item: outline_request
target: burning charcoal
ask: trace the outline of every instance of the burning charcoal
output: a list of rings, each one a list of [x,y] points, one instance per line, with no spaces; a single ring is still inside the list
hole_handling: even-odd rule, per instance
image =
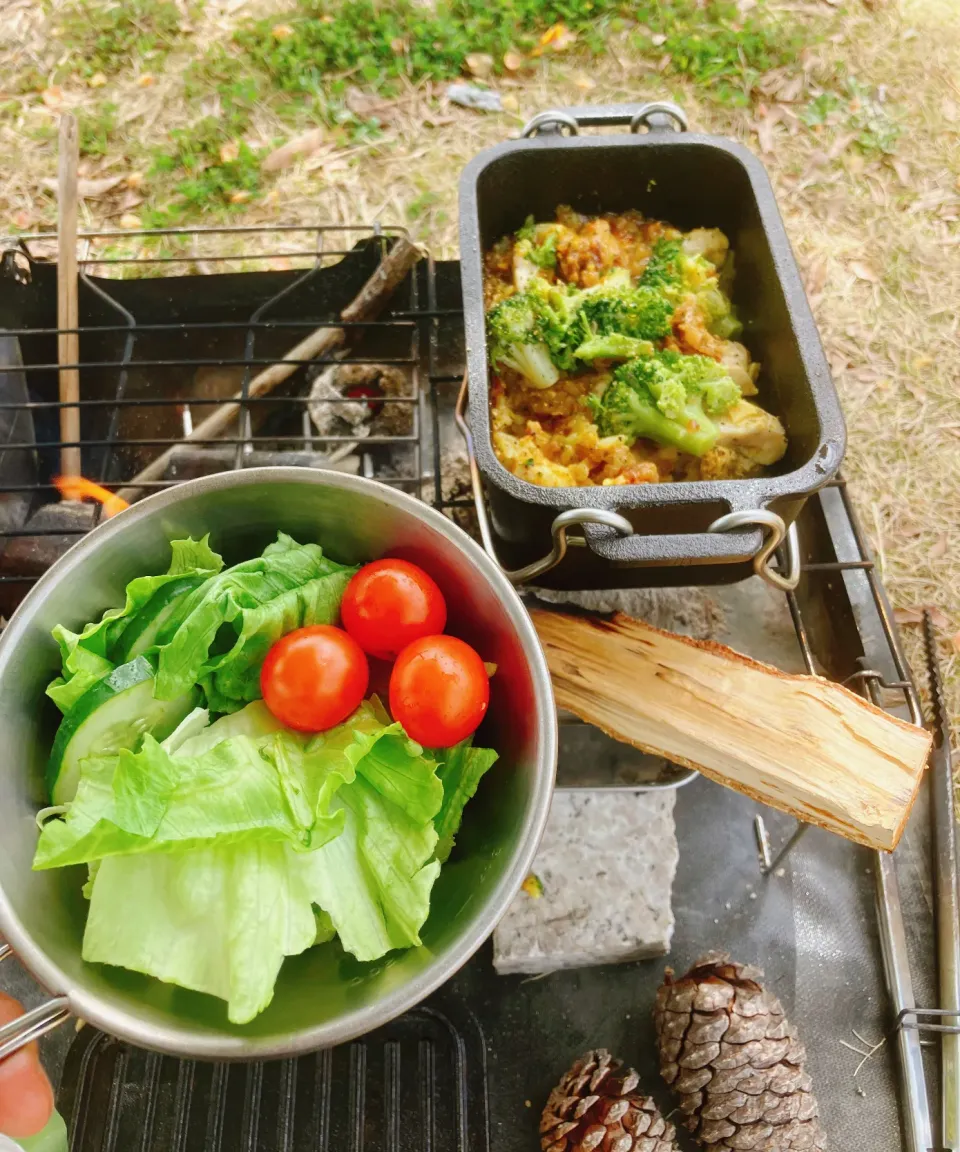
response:
[[[331,365],[313,381],[310,394],[309,414],[320,436],[351,435],[359,439],[372,435],[380,437],[407,436],[413,433],[413,406],[415,402],[411,383],[402,371],[391,365],[377,364],[347,364]],[[377,397],[409,397],[410,404],[377,404]]]
[[[362,438],[370,435],[370,425],[373,413],[368,401],[346,401],[342,399],[344,390],[340,382],[341,365],[333,365],[320,374],[313,382],[310,393],[309,415],[320,436],[331,436],[349,434]]]

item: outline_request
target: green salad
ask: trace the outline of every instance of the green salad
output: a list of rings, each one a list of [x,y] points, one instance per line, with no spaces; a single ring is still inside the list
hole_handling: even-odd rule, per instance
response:
[[[48,781],[52,805],[41,813],[35,870],[86,864],[88,911],[82,950],[83,960],[120,966],[226,1000],[230,1022],[247,1023],[270,1003],[284,957],[333,941],[361,961],[375,961],[392,950],[418,946],[436,877],[452,849],[465,805],[498,755],[464,740],[452,748],[425,750],[394,721],[376,696],[369,696],[341,723],[323,732],[299,732],[280,723],[261,698],[261,667],[275,643],[298,628],[339,624],[341,599],[357,569],[331,561],[317,544],[301,544],[281,533],[261,556],[227,568],[205,539],[173,541],[169,571],[129,582],[123,607],[112,608],[78,633],[56,628],[63,672],[46,691],[63,713],[49,762]]]

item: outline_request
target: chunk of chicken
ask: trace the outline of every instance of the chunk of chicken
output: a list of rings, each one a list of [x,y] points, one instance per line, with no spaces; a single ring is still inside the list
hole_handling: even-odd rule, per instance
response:
[[[743,396],[752,396],[757,394],[755,378],[759,370],[759,365],[751,363],[749,352],[744,345],[738,342],[727,340],[720,358],[720,362],[728,372],[730,376],[740,388]]]
[[[780,460],[786,452],[786,435],[780,419],[749,401],[742,400],[716,420],[719,431],[716,447],[731,449],[757,465],[765,466],[773,464]]]
[[[703,480],[742,479],[759,476],[763,471],[762,467],[734,449],[726,447],[714,447],[696,462],[698,465],[697,472],[690,478]]]
[[[721,230],[714,228],[696,228],[685,234],[683,241],[683,250],[689,256],[702,256],[715,266],[719,268],[726,258],[729,248],[729,242],[726,236]]]

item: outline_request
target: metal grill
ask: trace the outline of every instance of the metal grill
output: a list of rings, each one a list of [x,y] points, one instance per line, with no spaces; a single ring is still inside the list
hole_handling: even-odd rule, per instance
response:
[[[148,461],[169,450],[207,450],[207,472],[270,461],[345,467],[419,494],[422,475],[420,340],[427,313],[422,303],[423,276],[412,276],[395,294],[379,320],[343,323],[338,314],[400,231],[360,226],[285,229],[214,229],[181,233],[162,230],[137,237],[148,248],[139,255],[109,255],[117,233],[84,234],[79,287],[81,353],[78,365],[56,362],[55,267],[38,258],[43,238],[25,237],[5,252],[0,267],[0,333],[7,351],[0,366],[0,469],[0,545],[20,537],[35,546],[43,536],[81,536],[88,526],[46,528],[29,520],[41,505],[59,499],[54,482],[63,449],[79,447],[84,477],[115,489],[129,484]],[[367,402],[379,410],[360,438],[333,420],[319,428],[309,410],[336,404],[334,397],[309,397],[308,376],[333,363],[393,368],[408,381],[404,395],[384,395]],[[57,370],[80,368],[80,442],[60,438]],[[348,354],[301,360],[287,353],[305,334],[324,328],[346,329],[350,343]],[[248,395],[255,374],[282,360],[297,366],[290,385],[265,396]],[[224,435],[198,437],[195,429],[218,405],[237,400],[239,417]],[[182,480],[175,457],[165,476],[136,482],[135,498]],[[37,575],[7,563],[0,572],[0,584],[16,585],[18,600]],[[215,299],[203,291],[209,280],[188,273],[215,268],[220,273]],[[193,256],[150,250],[157,241],[191,246]],[[236,243],[250,237],[273,246],[264,253]],[[200,241],[234,250],[196,252]],[[307,237],[311,247],[292,244]]]
[[[64,443],[59,434],[55,307],[56,268],[41,258],[44,237],[20,238],[0,259],[0,597],[9,612],[37,575],[11,564],[18,539],[36,549],[43,536],[65,533],[31,525],[29,517],[58,498],[53,481],[63,447],[79,446],[84,475],[111,489],[124,488],[159,452],[187,447],[210,450],[212,471],[260,464],[258,453],[278,453],[291,463],[345,465],[427,499],[468,529],[475,527],[469,477],[454,416],[464,357],[458,266],[425,259],[395,294],[380,320],[355,325],[346,364],[381,364],[404,373],[410,393],[375,401],[408,413],[406,430],[360,437],[343,430],[320,431],[310,416],[310,377],[333,359],[299,360],[287,387],[263,398],[247,394],[258,371],[277,362],[306,333],[320,327],[344,327],[337,314],[371,272],[398,230],[359,227],[161,230],[122,240],[143,245],[140,255],[113,254],[119,233],[86,234],[80,280],[81,441]],[[803,667],[844,681],[871,698],[922,723],[920,708],[880,581],[842,479],[809,503],[800,521],[801,585],[785,595]],[[887,976],[897,1013],[915,1009],[894,862],[885,857],[875,863]],[[922,1135],[926,1101],[918,1034],[901,1030],[898,1035],[908,1126]],[[190,441],[191,431],[211,410],[237,397],[239,420],[226,436]],[[787,834],[781,854],[774,856],[761,817],[756,821],[762,871],[770,872],[803,831]],[[174,473],[136,485],[142,495],[186,478]],[[856,604],[867,604],[880,632],[869,641]],[[654,776],[656,786],[675,786],[691,775]]]

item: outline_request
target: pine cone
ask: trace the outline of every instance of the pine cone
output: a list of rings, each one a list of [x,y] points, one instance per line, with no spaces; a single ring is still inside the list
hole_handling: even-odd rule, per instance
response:
[[[680,1108],[689,1118],[684,1122],[708,1152],[822,1152],[827,1146],[809,1076],[804,1071],[805,1051],[777,998],[760,986],[761,971],[734,963],[727,954],[711,953],[697,962],[684,977],[675,981],[669,969],[659,990],[654,1015],[663,1077],[680,1096]]]
[[[620,1061],[614,1060],[606,1050],[589,1051],[573,1065],[550,1095],[540,1121],[541,1145],[543,1152],[679,1152],[674,1141],[675,1128],[662,1118],[653,1100],[634,1093],[640,1078],[633,1069],[622,1070]]]

